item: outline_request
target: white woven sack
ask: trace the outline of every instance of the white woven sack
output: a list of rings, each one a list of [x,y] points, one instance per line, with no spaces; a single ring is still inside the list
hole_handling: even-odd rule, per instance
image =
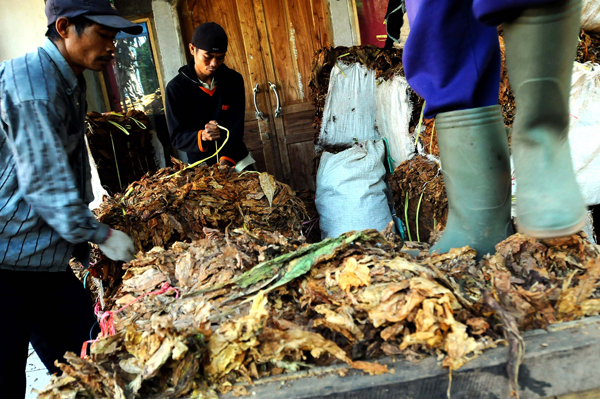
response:
[[[600,32],[600,0],[583,0],[582,5],[581,26],[583,30],[590,32]]]
[[[574,63],[570,101],[570,120],[569,141],[574,168],[578,182],[587,205],[593,205],[600,204],[600,64],[586,64]]]
[[[321,238],[336,237],[343,233],[354,230],[375,229],[381,231],[392,221],[392,217],[387,200],[385,178],[386,171],[384,166],[385,154],[385,144],[381,141],[368,141],[355,145],[349,149],[336,154],[324,152],[321,159],[317,175],[316,205],[320,218]]]
[[[409,126],[413,107],[410,101],[409,86],[405,77],[397,76],[387,81],[380,81],[376,89],[376,112],[375,123],[377,131],[380,135],[388,140],[390,156],[393,160],[393,169],[397,168],[401,163],[409,159],[415,152],[414,138],[413,140],[409,133]]]
[[[367,69],[364,65],[356,63],[347,65],[339,63],[332,70],[330,77],[329,86],[324,108],[321,129],[317,144],[324,146],[336,146],[351,145],[356,142],[361,142],[380,138],[375,128],[376,102],[375,90],[376,86],[375,79],[375,71]]]

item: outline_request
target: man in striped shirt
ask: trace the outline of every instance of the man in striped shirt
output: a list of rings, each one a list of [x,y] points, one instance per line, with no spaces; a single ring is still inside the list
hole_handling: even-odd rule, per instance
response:
[[[0,398],[23,398],[25,394],[25,368],[30,341],[50,372],[60,372],[53,362],[61,359],[65,351],[79,351],[84,340],[88,340],[95,321],[90,298],[68,267],[69,260],[74,253],[87,253],[87,242],[94,242],[110,259],[126,261],[132,260],[135,249],[132,240],[126,235],[98,222],[87,207],[92,197],[89,165],[84,138],[84,121],[86,110],[84,69],[101,70],[114,58],[114,39],[119,30],[135,34],[141,33],[142,28],[120,17],[108,0],[46,0],[46,12],[48,23],[47,40],[38,50],[21,57],[0,64],[0,300],[3,321],[0,330]]]

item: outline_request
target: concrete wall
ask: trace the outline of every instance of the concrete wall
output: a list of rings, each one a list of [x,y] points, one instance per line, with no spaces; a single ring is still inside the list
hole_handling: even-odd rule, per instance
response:
[[[33,51],[43,43],[46,30],[46,21],[44,0],[1,0],[0,5],[0,62],[21,56],[28,52]]]
[[[334,40],[334,46],[348,46],[348,47],[361,44],[360,37],[360,33],[356,11],[356,0],[329,0],[330,13],[332,21]]]
[[[176,2],[171,2],[167,0],[152,0],[152,7],[154,18],[154,23],[157,35],[159,50],[160,48],[160,56],[162,67],[163,79],[165,86],[173,78],[177,76],[179,68],[187,63],[185,55],[186,51],[181,32],[181,27],[178,14],[176,8]]]

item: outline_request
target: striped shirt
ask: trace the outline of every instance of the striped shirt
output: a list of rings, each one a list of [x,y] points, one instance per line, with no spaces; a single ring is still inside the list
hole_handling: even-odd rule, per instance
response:
[[[86,104],[85,95],[86,88],[83,76],[77,77],[52,41],[46,40],[43,46],[24,56],[0,64],[0,269],[32,271],[62,271],[67,269],[75,244],[87,242],[102,242],[108,234],[108,227],[98,222],[91,213],[87,205],[92,199],[90,166],[84,140]]]

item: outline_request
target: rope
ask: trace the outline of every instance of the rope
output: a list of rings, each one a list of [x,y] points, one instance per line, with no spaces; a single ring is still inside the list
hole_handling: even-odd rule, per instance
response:
[[[439,176],[440,170],[439,168],[435,176],[429,181],[425,183],[424,183],[420,197],[418,204],[416,213],[415,217],[416,219],[415,221],[416,225],[417,237],[417,241],[420,242],[419,231],[419,215],[421,203],[424,195],[425,190],[428,184],[434,180]],[[435,219],[434,218],[434,223],[435,223]],[[434,225],[435,228],[435,224]]]
[[[116,151],[113,138],[112,135],[112,133],[109,133],[110,135],[112,146],[114,156],[116,167],[118,179],[121,191],[123,189],[121,180],[119,168],[118,164]]]
[[[416,135],[415,143],[414,145],[416,146],[418,142],[420,135],[422,124],[424,114],[424,110],[426,103],[426,101],[424,101],[420,116],[419,122]]]
[[[221,151],[228,141],[229,139],[230,133],[228,129],[220,125],[216,126],[221,129],[226,131],[226,137],[222,145],[218,148],[214,154],[206,158],[196,162],[173,174],[168,176],[163,177],[163,179],[165,179],[173,177],[178,175],[184,171],[188,169],[193,168],[210,159],[216,156],[217,156],[218,152]],[[216,142],[215,145],[217,144]]]
[[[419,216],[420,208],[424,194],[425,188],[424,188],[422,192],[417,206],[416,215],[416,228],[417,242],[421,242],[419,232]]]
[[[411,236],[409,223],[408,218],[408,206],[409,196],[407,191],[405,194],[405,218],[407,231],[408,233],[409,241],[412,241],[412,237]]]
[[[86,357],[88,344],[92,344],[96,342],[101,338],[114,335],[116,334],[116,329],[114,325],[114,316],[137,302],[143,298],[150,295],[160,295],[166,293],[171,290],[175,291],[176,295],[175,299],[179,299],[179,292],[175,287],[170,286],[168,282],[165,282],[159,290],[144,294],[138,297],[128,304],[115,311],[106,311],[100,316],[100,312],[99,301],[96,305],[94,311],[97,317],[99,316],[99,322],[101,330],[99,338],[95,340],[91,340],[84,342],[81,352],[81,359]]]

